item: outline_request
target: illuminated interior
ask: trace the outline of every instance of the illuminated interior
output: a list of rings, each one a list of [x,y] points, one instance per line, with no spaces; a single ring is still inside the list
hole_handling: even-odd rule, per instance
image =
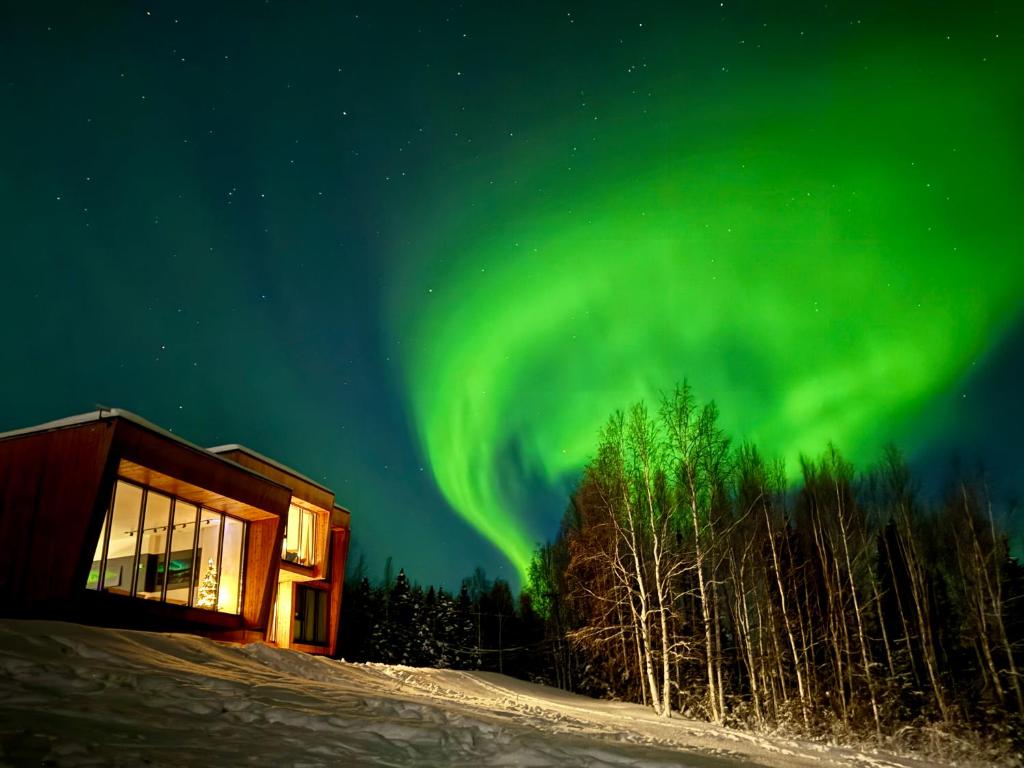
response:
[[[305,566],[311,566],[315,564],[316,554],[316,514],[297,505],[291,504],[289,508],[287,529],[282,547],[282,558],[288,562]]]
[[[105,518],[86,585],[89,589],[235,614],[239,613],[243,581],[243,560],[246,523],[228,515],[120,478],[116,483],[111,505]]]
[[[268,639],[281,647],[290,647],[290,623],[292,608],[292,599],[293,591],[291,582],[280,582],[278,586],[271,622],[272,627]]]

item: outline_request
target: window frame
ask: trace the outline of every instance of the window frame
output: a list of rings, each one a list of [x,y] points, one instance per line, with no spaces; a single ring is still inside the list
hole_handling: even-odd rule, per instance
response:
[[[329,591],[303,583],[295,583],[292,612],[292,643],[325,648],[330,646],[330,616]],[[315,634],[315,630],[321,619],[324,630],[324,640],[312,639],[304,633],[296,632],[296,628],[307,629],[304,617],[306,610],[306,603],[310,595],[314,598],[311,634]]]
[[[303,568],[314,569],[319,565],[318,553],[318,536],[320,524],[320,515],[316,512],[299,505],[293,499],[289,505],[289,515],[282,540],[281,553],[282,562]],[[295,553],[300,552],[304,538],[308,539],[307,544],[309,552],[308,560],[292,559],[288,558],[289,531],[291,527],[293,510],[299,513],[296,527]]]
[[[96,543],[101,555],[95,588],[88,586],[88,571],[86,578],[86,590],[107,594],[105,584],[115,501],[119,487],[122,483],[140,489],[142,494],[134,535],[135,543],[128,594],[121,596],[136,600],[211,612],[229,616],[241,616],[246,580],[246,556],[249,533],[249,521],[158,489],[143,484],[118,475],[115,479],[100,531],[101,540]],[[237,520],[242,526],[238,574],[238,597],[235,611],[220,611],[220,598],[209,608],[195,605],[195,593],[199,578],[198,550],[204,510],[219,517],[219,525],[216,564],[217,583],[216,588],[218,596],[221,585],[224,537],[227,519]],[[164,571],[161,578],[160,599],[142,598],[137,595],[138,576],[147,503],[150,490],[170,498],[167,540],[164,546]],[[178,501],[196,508],[195,529],[192,538],[192,562],[187,601],[183,603],[169,603],[166,598],[170,570],[169,566]]]

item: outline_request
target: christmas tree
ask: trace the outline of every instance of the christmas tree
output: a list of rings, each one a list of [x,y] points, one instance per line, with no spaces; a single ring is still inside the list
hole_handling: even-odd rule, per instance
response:
[[[216,567],[212,558],[209,558],[207,569],[199,586],[198,597],[195,606],[202,608],[215,608],[217,601],[217,583],[218,577]]]

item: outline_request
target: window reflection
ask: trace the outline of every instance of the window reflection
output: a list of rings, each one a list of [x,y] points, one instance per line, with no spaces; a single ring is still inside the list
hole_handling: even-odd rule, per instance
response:
[[[86,587],[91,590],[95,590],[99,589],[100,575],[100,571],[103,558],[103,550],[106,540],[106,536],[110,515],[109,509],[107,513],[104,517],[94,557],[87,579]]]
[[[105,561],[104,573],[101,582],[100,589],[119,594],[130,595],[132,590],[133,565],[135,561],[143,497],[143,488],[119,480],[115,488]]]
[[[327,645],[327,601],[328,593],[323,590],[305,586],[296,585],[295,598],[293,632],[293,642],[318,645]]]
[[[171,497],[151,490],[146,493],[139,561],[136,571],[136,580],[135,595],[145,599],[161,600],[163,595],[165,563],[171,508]]]
[[[117,480],[110,508],[105,518],[86,584],[86,588],[232,613],[239,613],[243,578],[243,563],[246,523],[216,511],[122,480]]]
[[[166,601],[177,604],[188,604],[190,595],[193,573],[195,537],[198,508],[194,505],[179,499],[175,501],[167,574]]]

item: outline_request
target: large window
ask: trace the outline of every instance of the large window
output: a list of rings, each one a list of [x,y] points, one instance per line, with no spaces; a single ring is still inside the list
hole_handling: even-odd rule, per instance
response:
[[[231,613],[239,613],[242,588],[245,523],[227,515],[125,480],[118,480],[103,526],[86,586],[90,589]]]
[[[316,514],[292,503],[289,508],[287,528],[282,548],[282,557],[285,561],[301,565],[310,566],[315,563],[316,529]]]
[[[118,481],[104,528],[104,535],[99,542],[87,586],[125,595],[132,595],[134,568],[143,499],[143,488]]]
[[[292,642],[297,643],[320,645],[327,645],[328,624],[327,603],[328,591],[296,584],[294,614],[293,635]]]
[[[149,490],[146,495],[141,537],[139,560],[136,576],[135,596],[161,601],[164,588],[164,578],[167,572],[166,561],[167,541],[170,534],[172,501],[171,497]],[[175,509],[175,516],[179,510]]]
[[[196,505],[177,499],[174,504],[173,515],[173,525],[170,537],[165,578],[165,591],[164,598],[166,602],[182,605],[189,605],[192,583],[203,576],[203,572],[195,570],[201,561],[196,557],[195,546],[199,509]],[[221,518],[221,513],[213,512],[217,519]]]
[[[240,613],[241,583],[243,568],[243,561],[245,530],[245,524],[240,520],[225,515],[221,552],[221,564],[217,610],[228,613]]]

